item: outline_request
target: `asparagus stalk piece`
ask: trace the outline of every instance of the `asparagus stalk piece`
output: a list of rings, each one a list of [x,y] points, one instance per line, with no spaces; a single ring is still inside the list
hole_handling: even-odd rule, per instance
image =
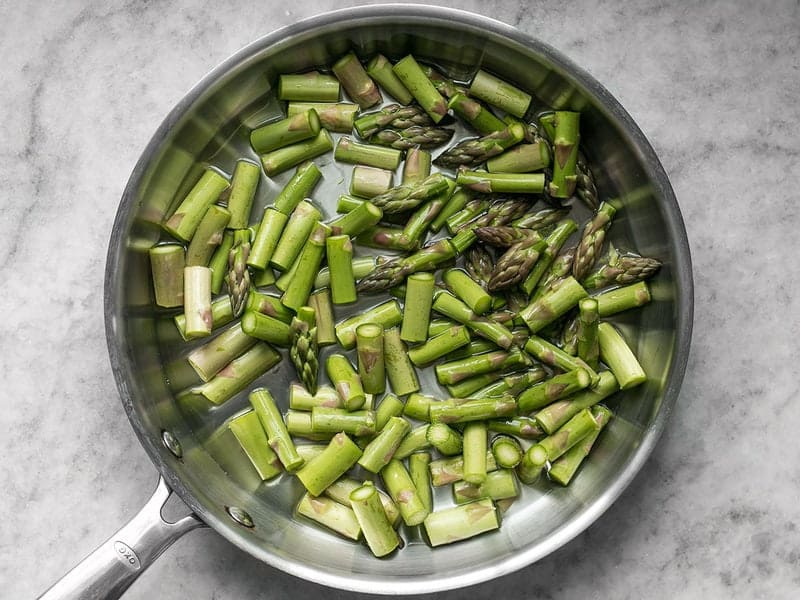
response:
[[[433,163],[439,167],[453,168],[475,166],[498,154],[522,141],[525,134],[524,127],[518,123],[513,123],[500,131],[494,132],[477,139],[460,142],[434,159]]]
[[[566,397],[588,387],[592,381],[588,372],[582,369],[577,369],[554,377],[529,388],[518,397],[518,409],[521,414],[526,414]]]
[[[523,416],[516,416],[503,419],[495,419],[487,421],[487,426],[490,431],[512,435],[520,438],[536,440],[543,438],[546,434],[536,421],[532,418]]]
[[[314,496],[318,496],[354,465],[363,452],[345,433],[337,433],[331,440],[326,448],[320,455],[306,463],[296,474],[298,478],[305,487],[308,492]]]
[[[369,472],[378,473],[391,459],[401,442],[410,430],[410,425],[404,418],[395,416],[390,418],[379,434],[365,447],[362,455],[357,463]]]
[[[251,251],[247,259],[247,264],[252,267],[258,269],[266,269],[278,245],[285,227],[289,218],[288,216],[272,207],[265,209],[263,217],[251,247]]]
[[[212,255],[222,241],[225,228],[229,221],[231,216],[230,212],[225,208],[212,204],[206,212],[196,230],[186,252],[185,262],[186,266],[207,266]]]
[[[430,447],[430,444],[427,439],[427,433],[428,425],[424,424],[412,430],[405,436],[393,455],[393,459],[401,460],[406,458],[412,454]]]
[[[406,416],[421,421],[430,422],[429,411],[429,406],[434,403],[442,401],[432,396],[416,393],[411,393],[407,399],[402,412]]]
[[[448,231],[452,234],[460,230],[469,224],[477,217],[485,212],[489,206],[488,198],[480,197],[468,201],[461,210],[455,213],[447,219],[446,224]]]
[[[223,296],[213,301],[210,306],[212,325],[212,331],[221,327],[229,323],[234,319],[230,302],[227,296]],[[187,341],[193,337],[187,335],[186,328],[186,313],[174,317],[175,325],[184,341]]]
[[[459,326],[453,326],[442,332],[430,338],[424,343],[409,350],[408,354],[411,361],[415,366],[419,367],[427,365],[444,356],[456,349],[469,344],[470,340],[470,335],[466,327],[458,325]]]
[[[333,149],[333,141],[328,130],[320,129],[318,134],[313,138],[274,150],[260,156],[262,166],[266,174],[271,177],[311,159],[326,153]]]
[[[448,128],[429,126],[420,126],[416,125],[402,129],[383,129],[373,134],[368,138],[371,143],[389,147],[400,150],[407,150],[417,147],[425,149],[431,149],[446,143],[452,138],[454,131]]]
[[[576,335],[577,339],[577,355],[591,367],[596,370],[598,366],[599,358],[599,347],[597,331],[599,321],[598,306],[598,302],[593,298],[585,298],[579,302],[579,310]]]
[[[246,305],[246,312],[255,312],[275,318],[287,324],[290,324],[294,313],[281,304],[279,297],[261,293],[251,290]]]
[[[362,527],[354,511],[351,507],[339,503],[327,497],[316,497],[306,492],[302,497],[296,508],[296,512],[322,525],[348,539],[355,540],[361,539]],[[383,513],[380,503],[379,508]]]
[[[329,433],[344,432],[357,437],[371,435],[376,432],[376,417],[374,411],[368,410],[353,410],[346,408],[332,408],[320,406],[314,406],[311,411],[311,430],[316,433]]]
[[[370,394],[379,394],[384,392],[386,380],[383,341],[384,330],[382,326],[372,323],[363,323],[356,328],[358,371],[364,391]]]
[[[335,62],[332,67],[332,71],[340,82],[346,93],[364,110],[383,101],[380,91],[375,83],[370,77],[359,60],[354,53],[350,52]]]
[[[451,396],[455,398],[466,398],[473,397],[473,395],[485,387],[494,383],[502,379],[505,374],[501,371],[494,371],[484,374],[472,376],[467,379],[446,386]]]
[[[559,198],[570,198],[575,191],[577,181],[576,162],[577,164],[578,146],[580,137],[579,130],[580,113],[567,111],[556,111],[554,115],[554,135],[553,142],[554,154],[552,179],[549,185],[549,192],[552,197]]]
[[[321,125],[318,115],[313,108],[305,112],[256,128],[250,133],[250,143],[257,154],[264,154],[315,137],[319,134]]]
[[[383,211],[378,207],[369,201],[365,201],[351,211],[330,222],[330,227],[335,235],[355,236],[367,230],[376,225],[383,215]]]
[[[524,354],[517,349],[508,352],[500,350],[471,356],[461,359],[443,363],[436,365],[435,370],[437,381],[443,385],[452,385],[478,375],[529,365],[530,361]]]
[[[229,184],[227,179],[215,170],[207,168],[203,174],[172,215],[163,225],[164,229],[179,241],[187,242],[191,240],[195,232],[207,210],[219,197],[222,192],[228,188]]]
[[[463,456],[454,456],[432,461],[429,466],[432,484],[434,487],[438,487],[459,481],[463,479]],[[487,473],[496,470],[497,466],[494,457],[491,452],[487,451],[486,456],[486,467]]]
[[[409,342],[419,342],[426,341],[435,284],[434,276],[430,273],[424,272],[410,275],[407,280],[407,289],[405,307],[400,335],[401,340]]]
[[[297,269],[291,281],[291,285],[284,293],[281,300],[284,305],[291,309],[296,311],[301,307],[305,305],[312,290],[314,281],[325,253],[325,247],[326,239],[331,229],[324,224],[318,223],[312,231],[297,261]]]
[[[520,144],[486,161],[486,167],[489,172],[498,173],[527,173],[541,170],[547,168],[550,162],[550,154],[549,145],[541,139],[534,143]]]
[[[458,455],[462,453],[463,449],[463,439],[461,433],[442,422],[432,423],[427,429],[426,438],[430,444],[443,455],[448,456]]]
[[[495,501],[510,498],[515,498],[519,496],[519,487],[514,472],[511,468],[502,468],[487,474],[486,480],[480,484],[476,484],[465,481],[455,482],[453,486],[453,498],[456,504],[461,505],[465,503],[480,499],[490,499]]]
[[[194,350],[188,355],[187,360],[203,382],[207,382],[230,362],[251,348],[258,341],[245,333],[239,323],[216,337],[208,343]]]
[[[463,270],[459,269],[449,269],[443,273],[442,279],[449,290],[466,304],[475,314],[480,315],[484,314],[492,307],[493,298]]]
[[[587,297],[587,293],[574,277],[568,277],[557,282],[549,292],[527,306],[520,315],[532,333],[536,333],[569,311],[582,299]]]
[[[517,440],[509,435],[499,435],[494,437],[491,443],[490,448],[497,464],[502,470],[515,468],[521,461],[524,453],[521,446]],[[492,499],[501,499],[492,494]],[[487,482],[492,478],[492,474],[489,474]]]
[[[290,385],[289,394],[289,408],[294,410],[305,411],[311,411],[314,406],[320,406],[332,408],[342,408],[344,405],[335,389],[329,386],[319,386],[314,394],[308,391],[304,385],[294,383]]]
[[[517,468],[517,475],[520,481],[525,484],[530,485],[534,483],[540,478],[548,460],[548,454],[544,447],[534,444],[525,452],[520,463]]]
[[[406,105],[410,104],[413,99],[412,95],[393,71],[392,64],[383,54],[378,54],[369,60],[366,66],[367,73],[387,92],[396,100],[401,104]]]
[[[408,472],[399,459],[393,459],[379,472],[391,497],[399,507],[404,523],[408,526],[419,525],[429,513],[424,505]]]
[[[598,376],[596,372],[580,358],[571,356],[552,344],[535,335],[531,335],[525,343],[524,348],[527,353],[535,357],[543,363],[565,371],[570,371],[581,369],[585,371],[589,374],[591,381],[590,385],[595,385],[598,380]]]
[[[661,262],[655,259],[630,255],[621,255],[614,250],[610,255],[608,261],[597,270],[586,277],[582,282],[583,286],[588,289],[597,289],[615,284],[628,285],[647,279],[654,275],[661,266]]]
[[[365,198],[370,198],[386,192],[393,186],[393,179],[394,175],[392,171],[361,165],[356,165],[353,169],[353,173],[351,178],[350,193]]]
[[[462,86],[457,85],[451,80],[435,69],[427,65],[421,65],[422,71],[440,93],[447,98],[452,98],[455,94],[459,93],[463,95],[468,95],[467,89]]]
[[[356,238],[357,244],[368,247],[389,250],[395,250],[404,252],[417,250],[420,244],[418,239],[411,239],[406,233],[405,229],[401,229],[393,227],[386,227],[376,226],[361,232]],[[364,273],[361,277],[362,278],[369,273]]]
[[[443,291],[436,294],[432,307],[437,312],[467,326],[471,330],[490,340],[503,349],[509,349],[513,343],[513,337],[510,331],[502,325],[493,322],[484,317],[477,316],[465,304],[449,293]]]
[[[433,501],[429,470],[429,465],[431,461],[431,455],[427,452],[418,452],[408,456],[409,473],[422,503],[426,510],[429,512],[433,510]]]
[[[482,135],[486,135],[500,130],[505,129],[506,125],[503,121],[497,118],[490,110],[474,99],[469,97],[462,93],[457,92],[449,98],[448,107],[452,109],[454,113],[463,119],[468,123]]]
[[[535,419],[541,429],[548,434],[552,434],[583,409],[592,407],[611,395],[619,389],[617,381],[613,374],[609,371],[605,371],[600,374],[599,382],[593,388],[582,391],[562,400],[558,400],[538,411],[535,415]]]
[[[416,126],[430,126],[434,123],[421,107],[416,105],[409,105],[403,106],[396,104],[390,104],[375,112],[363,114],[354,121],[354,128],[362,138],[369,138],[383,129],[390,128],[400,130]]]
[[[241,327],[248,336],[268,342],[275,345],[287,347],[291,345],[292,337],[292,333],[289,325],[282,321],[276,318],[256,312],[245,312],[241,321]]]
[[[329,289],[324,289],[313,292],[308,299],[308,305],[315,311],[317,334],[317,343],[319,346],[335,344],[337,339],[335,332],[333,309]]]
[[[330,354],[326,361],[326,371],[333,385],[347,410],[356,410],[362,407],[366,398],[359,376],[353,368],[349,361],[344,355],[338,354]]]
[[[303,444],[296,447],[298,453],[307,463],[321,454],[326,448],[330,438],[325,438],[325,443]],[[287,428],[289,428],[289,420],[287,417]],[[296,413],[299,414],[306,414],[310,420],[310,416],[306,413]],[[287,416],[292,413],[294,411],[288,411]],[[327,487],[326,489],[326,496],[327,494]]]
[[[319,366],[319,354],[317,337],[315,309],[305,306],[298,309],[296,316],[292,320],[290,329],[291,333],[290,357],[294,365],[299,378],[312,394],[316,394]]]
[[[409,359],[406,347],[401,338],[400,330],[396,327],[384,331],[384,353],[386,373],[393,392],[399,396],[406,395],[418,391],[420,387],[416,372]]]
[[[590,434],[552,463],[551,467],[548,472],[549,478],[564,486],[568,485],[583,461],[591,450],[600,434],[601,431],[612,417],[613,413],[604,406],[597,406],[592,408],[592,414],[599,426],[598,430]]]
[[[290,215],[300,201],[309,196],[311,192],[321,178],[321,172],[317,166],[312,162],[306,162],[298,167],[295,173],[279,194],[274,203],[274,209],[286,215]]]
[[[268,263],[281,271],[288,271],[297,259],[312,231],[322,216],[319,210],[308,201],[303,200],[299,202],[288,219]]]
[[[284,467],[289,472],[296,472],[305,462],[297,453],[293,442],[273,397],[267,389],[260,388],[249,393],[249,401],[258,416],[267,435],[270,447],[275,451]]]
[[[254,411],[248,411],[230,420],[228,427],[237,440],[253,466],[263,481],[271,479],[280,474],[282,470],[280,461],[268,443],[267,437],[257,415]]]
[[[509,193],[532,194],[540,193],[544,190],[545,178],[544,173],[510,173],[479,171],[460,170],[457,176],[456,183],[461,186],[481,193]]]
[[[385,329],[393,327],[399,324],[402,320],[403,314],[397,301],[392,298],[360,314],[355,315],[337,324],[335,328],[336,337],[340,345],[346,350],[354,348],[356,344],[356,328],[363,323],[374,323],[380,325]]]
[[[519,373],[506,376],[470,394],[471,398],[481,398],[505,395],[517,396],[534,384],[537,383],[546,377],[546,373],[544,369],[540,367],[535,367],[529,370]]]
[[[399,61],[393,66],[393,70],[404,86],[424,109],[433,121],[437,124],[447,113],[447,103],[416,61],[412,55],[408,55]]]
[[[508,396],[474,399],[468,399],[460,400],[456,403],[444,403],[432,404],[429,409],[430,418],[432,423],[441,422],[448,424],[481,421],[514,415],[517,410],[517,404],[513,397]]]
[[[415,147],[408,149],[403,165],[402,178],[402,184],[409,184],[423,180],[431,174],[431,155],[428,151]]]
[[[374,556],[381,557],[388,555],[397,548],[402,546],[402,541],[387,518],[376,488],[369,482],[365,482],[364,485],[353,491],[350,495],[350,503],[363,532],[367,544]]]
[[[359,111],[359,105],[350,103],[324,102],[306,102],[294,101],[287,104],[287,116],[291,117],[312,109],[316,112],[319,118],[321,127],[331,132],[342,133],[351,133],[356,116]]]
[[[219,294],[227,273],[228,257],[233,244],[234,234],[232,230],[226,230],[222,236],[222,240],[213,253],[209,261],[208,265],[212,272],[211,289],[213,295]]]
[[[517,117],[522,118],[527,111],[532,99],[531,95],[521,90],[515,86],[481,69],[475,75],[469,89],[470,95],[499,108],[503,111]]]
[[[352,265],[353,249],[349,235],[337,235],[327,238],[326,243],[327,258],[331,276],[330,288],[334,304],[348,304],[354,302],[357,298],[355,286],[355,282]]]
[[[228,294],[234,316],[238,317],[243,313],[250,289],[250,274],[247,268],[247,262],[251,246],[249,230],[235,230],[233,242],[228,258],[228,270],[226,276],[226,283],[228,290]]]
[[[599,430],[599,425],[592,415],[591,411],[587,408],[579,412],[552,434],[538,442],[539,446],[544,449],[547,455],[547,460],[552,462],[593,432]]]
[[[601,322],[598,326],[598,337],[601,360],[607,365],[616,378],[620,388],[624,390],[644,383],[647,379],[646,374],[640,365],[636,357],[618,330],[609,323]]]
[[[597,302],[597,309],[599,317],[607,317],[620,312],[645,305],[651,301],[651,296],[647,282],[639,282],[633,284],[605,292],[594,297]]]
[[[294,410],[288,410],[285,414],[285,422],[287,430],[293,437],[300,437],[315,441],[329,441],[337,431],[314,431],[311,412]],[[314,456],[308,456],[299,451],[305,446],[298,446],[298,453],[306,460],[310,460]],[[320,454],[322,449],[320,447]]]
[[[324,495],[342,504],[346,505],[350,503],[350,495],[352,492],[366,483],[346,476],[342,476],[324,490]],[[397,525],[401,517],[399,509],[395,502],[383,491],[376,490],[382,507],[387,518],[393,527]]]
[[[579,281],[588,275],[601,251],[607,231],[617,210],[609,203],[603,201],[592,219],[585,225],[580,242],[576,248],[573,266],[573,276]]]
[[[424,521],[425,530],[433,547],[459,541],[499,528],[500,523],[496,508],[491,499],[487,498],[446,509],[435,511],[429,514]]]
[[[334,153],[334,158],[339,161],[354,164],[361,164],[394,171],[400,164],[402,157],[402,152],[398,150],[370,144],[364,144],[353,141],[351,138],[345,136],[340,139],[336,146]]]
[[[471,198],[473,192],[457,188],[450,197],[446,204],[439,213],[433,220],[430,227],[432,231],[437,232],[444,226],[448,219],[463,209]]]
[[[190,339],[209,335],[212,329],[211,294],[211,270],[204,266],[186,266],[183,271],[183,278],[184,288],[183,292],[184,314],[186,318],[185,331],[185,337]]]
[[[280,75],[277,94],[279,100],[320,102],[337,102],[339,99],[340,83],[334,76],[320,73],[316,70],[301,74]]]
[[[376,261],[374,256],[361,256],[353,259],[352,263],[354,278],[359,279],[365,276],[375,269]],[[320,270],[315,279],[314,284],[315,289],[329,287],[331,279],[329,267],[325,267]]]
[[[393,394],[387,394],[381,401],[376,410],[376,429],[379,433],[385,426],[391,417],[403,415],[404,406],[403,402],[397,398],[397,396]]]
[[[152,247],[149,253],[155,299],[157,305],[168,308],[182,306],[184,302],[184,276],[185,258],[183,246],[176,244],[167,244]]]

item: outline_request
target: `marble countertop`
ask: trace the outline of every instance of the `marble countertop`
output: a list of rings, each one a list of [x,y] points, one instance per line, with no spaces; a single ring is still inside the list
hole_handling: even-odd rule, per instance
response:
[[[668,428],[642,473],[598,522],[554,554],[522,571],[442,597],[631,598],[790,598],[800,589],[800,455],[797,350],[800,284],[787,242],[800,226],[800,5],[795,1],[757,3],[609,2],[512,2],[464,0],[439,2],[495,17],[553,45],[593,74],[622,102],[652,142],[670,176],[685,218],[695,266],[696,302],[693,344],[682,392]],[[34,598],[137,511],[155,487],[156,471],[140,446],[117,399],[103,335],[103,284],[105,253],[119,197],[139,154],[165,115],[196,81],[239,47],[276,28],[319,12],[357,3],[299,0],[281,6],[236,2],[226,9],[206,0],[157,3],[120,2],[0,3],[3,84],[0,89],[3,167],[0,218],[0,278],[6,282],[0,331],[1,410],[0,415],[0,597]],[[128,592],[126,599],[345,597],[361,596],[322,588],[276,571],[239,551],[211,530],[197,530],[177,542]]]

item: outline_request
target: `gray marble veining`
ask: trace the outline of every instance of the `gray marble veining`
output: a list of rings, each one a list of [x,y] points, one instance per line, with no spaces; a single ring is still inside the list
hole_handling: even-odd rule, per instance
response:
[[[642,473],[598,522],[556,553],[521,572],[442,597],[619,598],[793,598],[800,587],[800,489],[797,345],[800,289],[791,243],[800,219],[800,4],[788,1],[759,3],[607,2],[440,2],[498,18],[553,45],[592,73],[622,102],[652,142],[670,176],[685,217],[695,265],[696,305],[693,345],[684,386],[669,427]],[[301,0],[287,5],[196,1],[156,3],[123,2],[0,3],[2,64],[2,198],[0,206],[0,277],[6,282],[0,331],[0,370],[3,374],[0,417],[0,597],[33,598],[137,511],[156,483],[155,470],[140,447],[117,400],[105,346],[101,300],[105,252],[117,203],[134,163],[161,119],[197,80],[235,50],[263,34],[312,14],[357,3]],[[210,530],[202,530],[179,541],[135,585],[125,598],[228,598],[353,597],[287,576],[240,552]]]

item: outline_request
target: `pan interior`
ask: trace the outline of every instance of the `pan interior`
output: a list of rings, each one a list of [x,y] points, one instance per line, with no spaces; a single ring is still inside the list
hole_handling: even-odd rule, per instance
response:
[[[691,270],[684,230],[672,191],[651,148],[628,116],[603,88],[552,50],[498,23],[456,11],[419,7],[388,6],[333,13],[272,34],[240,52],[208,76],[172,112],[147,147],[126,189],[111,239],[106,294],[109,349],[125,409],[151,458],[173,487],[205,521],[238,546],[278,568],[321,583],[353,590],[388,593],[428,592],[467,585],[515,570],[551,552],[583,530],[617,497],[646,459],[676,398],[686,358],[691,320]],[[582,146],[597,177],[602,198],[617,198],[624,205],[610,233],[615,245],[660,258],[665,266],[652,284],[654,301],[646,308],[614,319],[626,334],[649,376],[648,384],[616,396],[613,406],[617,415],[580,475],[567,489],[545,484],[529,487],[505,515],[499,531],[447,547],[430,549],[415,530],[404,531],[407,547],[385,560],[374,559],[364,545],[345,541],[293,516],[293,508],[302,492],[296,479],[286,475],[262,484],[225,427],[226,420],[248,407],[245,392],[216,408],[181,391],[197,383],[184,358],[199,342],[184,344],[171,321],[176,312],[154,308],[147,250],[161,239],[160,223],[191,187],[205,165],[213,165],[230,174],[237,158],[257,159],[247,141],[250,128],[280,113],[273,95],[278,75],[326,67],[350,49],[363,58],[381,52],[393,61],[409,54],[436,66],[455,79],[467,81],[480,66],[535,94],[538,105],[582,111]],[[313,195],[329,218],[352,168],[334,164],[330,156],[316,160],[324,179]],[[293,370],[285,361],[253,384],[268,387],[285,408]],[[262,175],[254,210],[260,213],[291,175],[289,171],[271,180]],[[247,511],[255,527],[244,528],[227,516],[230,505]],[[180,442],[183,456],[178,460],[161,442],[163,431],[171,432]],[[338,315],[347,314],[380,301],[369,297]],[[447,503],[449,490],[437,490],[439,504]],[[422,383],[436,391],[433,378]]]

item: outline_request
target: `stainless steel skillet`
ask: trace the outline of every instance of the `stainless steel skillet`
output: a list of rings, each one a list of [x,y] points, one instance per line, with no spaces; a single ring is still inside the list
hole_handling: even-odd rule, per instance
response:
[[[173,109],[145,149],[123,194],[109,245],[105,291],[106,328],[110,358],[124,408],[139,439],[161,475],[155,495],[138,515],[43,596],[49,598],[109,598],[119,596],[146,567],[180,535],[205,523],[246,552],[288,573],[332,587],[373,593],[412,594],[467,586],[517,570],[549,554],[585,529],[622,493],[649,456],[677,399],[689,350],[693,308],[691,260],[683,222],[667,177],[655,153],[630,116],[598,82],[549,46],[497,21],[461,11],[426,6],[384,5],[335,11],[274,32],[248,46],[211,72]],[[261,485],[245,467],[219,426],[243,406],[243,396],[213,410],[176,398],[175,392],[188,384],[180,367],[185,349],[176,342],[170,314],[153,308],[147,251],[159,239],[161,222],[207,162],[227,168],[248,151],[247,127],[278,108],[269,98],[278,74],[323,67],[351,49],[363,57],[379,51],[396,60],[409,52],[444,69],[454,78],[467,80],[481,66],[533,92],[546,105],[582,110],[583,145],[604,196],[618,198],[624,207],[611,232],[614,242],[660,258],[665,266],[653,283],[654,302],[636,314],[623,316],[617,322],[634,337],[634,347],[650,378],[646,385],[617,398],[617,417],[603,437],[596,454],[570,488],[530,487],[507,515],[499,532],[433,550],[418,539],[386,561],[373,559],[366,548],[317,530],[291,516],[300,489],[289,479]],[[336,164],[321,162],[325,179],[317,194],[331,215],[341,174]],[[194,514],[168,525],[159,511],[173,489]],[[292,373],[280,366],[257,381],[284,399]],[[259,198],[264,206],[285,179],[263,179]]]

